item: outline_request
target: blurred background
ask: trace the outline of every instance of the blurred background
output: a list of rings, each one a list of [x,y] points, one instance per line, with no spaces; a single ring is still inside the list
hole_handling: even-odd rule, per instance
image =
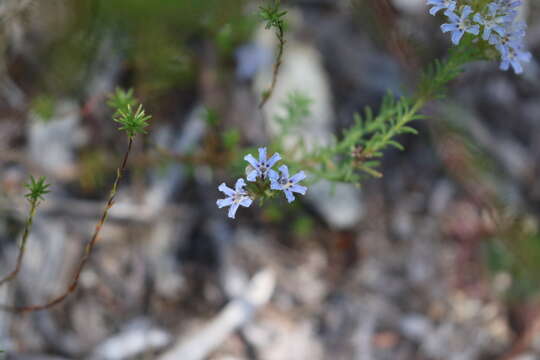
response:
[[[529,22],[527,41],[534,58],[521,76],[498,70],[498,63],[474,63],[450,86],[446,100],[432,102],[422,111],[430,119],[413,124],[421,134],[401,136],[406,151],[388,150],[382,164],[383,178],[364,181],[362,185],[318,183],[289,207],[282,200],[239,210],[234,221],[216,207],[217,185],[242,175],[242,151],[266,145],[273,139],[276,119],[286,111],[291,94],[305,100],[304,122],[288,135],[307,138],[314,144],[328,143],[353,123],[353,114],[368,106],[377,109],[385,93],[412,94],[421,70],[436,58],[443,58],[450,47],[449,39],[439,32],[440,18],[428,16],[425,0],[282,0],[287,13],[286,45],[276,90],[262,112],[257,106],[262,92],[270,85],[276,48],[275,37],[257,15],[263,1],[233,0],[0,0],[0,277],[13,269],[28,209],[23,186],[30,174],[47,176],[52,191],[39,208],[18,280],[0,288],[0,303],[20,305],[39,304],[65,291],[101,212],[127,142],[112,120],[106,97],[117,87],[131,88],[153,118],[148,136],[137,138],[116,203],[74,295],[50,310],[25,315],[0,312],[0,348],[7,359],[206,359],[218,360],[397,359],[540,359],[540,180],[540,3],[526,0],[520,15]]]

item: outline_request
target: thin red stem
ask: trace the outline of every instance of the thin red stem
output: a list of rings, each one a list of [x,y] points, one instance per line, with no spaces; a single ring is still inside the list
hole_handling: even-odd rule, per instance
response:
[[[20,306],[12,306],[0,305],[0,309],[15,312],[21,313],[38,311],[48,309],[62,302],[71,294],[75,291],[78,285],[81,273],[90,257],[93,249],[99,237],[100,232],[107,219],[109,210],[113,206],[118,186],[125,170],[129,155],[130,154],[133,142],[133,138],[129,137],[128,147],[123,158],[121,165],[117,170],[116,178],[111,189],[108,200],[91,239],[86,245],[83,256],[72,280],[65,292],[46,303],[40,305]]]

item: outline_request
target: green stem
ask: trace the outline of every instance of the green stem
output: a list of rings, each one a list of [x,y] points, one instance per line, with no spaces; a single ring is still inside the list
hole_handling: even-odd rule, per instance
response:
[[[17,258],[16,265],[13,271],[7,275],[7,276],[0,280],[0,286],[1,286],[16,278],[21,268],[23,259],[25,252],[27,240],[32,228],[34,215],[35,217],[36,210],[39,204],[39,200],[30,200],[31,206],[28,217],[26,222],[22,239],[19,248],[19,252]]]

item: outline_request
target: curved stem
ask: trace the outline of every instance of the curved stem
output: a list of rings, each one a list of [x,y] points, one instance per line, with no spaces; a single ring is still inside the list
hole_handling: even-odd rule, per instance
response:
[[[276,61],[274,66],[272,78],[272,82],[270,87],[264,94],[259,105],[260,110],[264,106],[271,96],[275,88],[277,81],[279,70],[282,64],[282,60],[284,49],[285,43],[284,34],[284,30],[283,26],[279,26],[277,31],[276,36],[279,42],[278,49],[278,53],[276,57]]]
[[[129,137],[129,141],[128,146],[123,158],[121,165],[117,170],[116,177],[110,192],[109,197],[103,212],[97,224],[91,239],[86,245],[83,256],[72,280],[65,292],[46,303],[40,305],[20,306],[11,306],[1,305],[0,309],[19,313],[39,311],[48,309],[64,301],[69,295],[75,291],[78,285],[81,273],[90,257],[95,244],[99,237],[100,232],[107,219],[109,210],[113,207],[118,185],[123,175],[132,146],[133,142],[133,137]]]

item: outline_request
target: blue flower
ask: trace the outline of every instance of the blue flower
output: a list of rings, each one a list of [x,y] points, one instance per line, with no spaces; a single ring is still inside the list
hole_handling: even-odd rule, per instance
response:
[[[450,32],[452,33],[452,43],[458,45],[465,32],[467,32],[475,35],[479,35],[479,25],[473,25],[468,17],[473,11],[470,6],[464,6],[462,10],[461,16],[456,15],[455,13],[449,10],[446,11],[445,14],[451,22],[441,25],[441,29],[443,33]]]
[[[490,44],[495,46],[498,51],[500,52],[501,56],[505,56],[509,48],[521,48],[523,45],[523,39],[525,35],[526,31],[526,24],[523,22],[518,22],[509,25],[506,29],[504,35],[491,34],[488,40]]]
[[[491,3],[487,5],[488,12],[483,16],[479,13],[475,14],[473,20],[484,27],[482,39],[487,41],[494,30],[498,35],[503,36],[505,35],[505,30],[504,26],[509,23],[509,19],[507,15],[500,11],[500,6],[495,3]]]
[[[427,0],[427,2],[428,6],[432,6],[432,8],[428,12],[432,15],[436,15],[439,10],[446,9],[452,11],[454,11],[456,7],[456,1],[454,0]]]
[[[246,185],[244,179],[241,178],[236,181],[235,190],[230,188],[224,183],[218,186],[218,190],[226,194],[228,197],[224,199],[217,199],[217,206],[220,208],[230,206],[228,213],[228,217],[235,219],[235,214],[239,206],[248,207],[252,204],[253,201],[248,194],[244,189],[245,185]]]
[[[511,65],[517,75],[523,73],[523,68],[520,62],[529,62],[532,56],[531,53],[520,48],[509,47],[505,54],[502,57],[502,61],[500,65],[500,69],[506,71]]]
[[[273,178],[277,178],[278,176],[277,172],[271,168],[275,163],[281,159],[281,157],[278,153],[274,153],[271,158],[267,159],[267,151],[264,147],[258,149],[259,154],[259,158],[258,162],[250,153],[243,158],[250,164],[249,171],[247,178],[248,181],[253,182],[259,177],[263,180],[267,178],[271,179]]]
[[[517,14],[516,8],[522,5],[522,1],[520,0],[495,0],[495,3],[498,9],[499,14],[506,16],[507,16],[507,18],[511,23]]]
[[[299,193],[305,195],[307,187],[297,184],[301,181],[306,178],[305,172],[301,171],[294,175],[289,178],[289,173],[288,168],[285,164],[279,167],[281,174],[280,178],[275,178],[271,179],[271,189],[275,190],[279,190],[283,191],[289,203],[295,200],[294,192]]]
[[[458,8],[455,0],[427,0],[427,4],[432,6],[429,13],[434,15],[442,9],[447,9],[444,13],[450,22],[440,25],[443,33],[451,32],[451,39],[453,44],[458,45],[466,32],[478,36],[482,30],[481,38],[497,49],[501,59],[500,69],[507,70],[512,67],[515,73],[519,74],[523,72],[522,62],[529,62],[533,56],[527,51],[524,42],[526,23],[515,21],[518,11],[518,7],[522,5],[522,0],[498,0],[486,1],[487,5],[470,19],[473,10],[469,5]],[[456,8],[460,11],[455,12]]]

